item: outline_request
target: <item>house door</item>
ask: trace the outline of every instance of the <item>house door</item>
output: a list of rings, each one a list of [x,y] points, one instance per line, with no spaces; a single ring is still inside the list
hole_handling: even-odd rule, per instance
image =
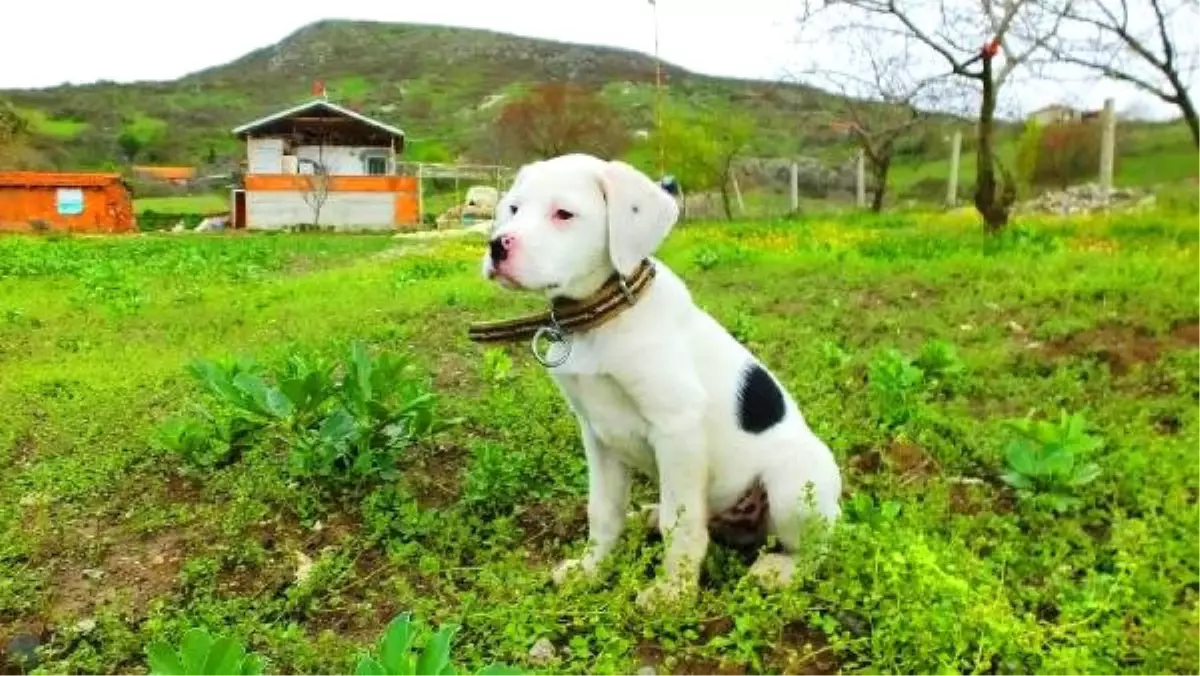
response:
[[[233,190],[233,202],[232,227],[236,229],[241,229],[246,227],[246,196],[244,190]]]

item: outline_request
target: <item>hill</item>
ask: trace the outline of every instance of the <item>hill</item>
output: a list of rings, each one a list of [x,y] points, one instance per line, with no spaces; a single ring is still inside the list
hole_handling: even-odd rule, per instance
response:
[[[467,155],[498,109],[497,103],[535,81],[568,81],[597,86],[633,129],[651,125],[655,62],[651,56],[628,50],[527,38],[483,30],[421,25],[332,20],[310,24],[275,44],[250,53],[234,61],[191,74],[174,81],[121,84],[108,82],[30,90],[0,91],[32,122],[40,150],[58,167],[102,167],[135,152],[138,162],[220,165],[236,157],[238,147],[228,132],[235,125],[309,98],[314,80],[325,81],[330,98],[407,130],[414,153],[434,145]],[[827,103],[832,95],[802,86],[712,77],[694,73],[672,64],[662,65],[671,98],[688,106],[727,101],[753,118],[759,130],[754,150],[779,155],[813,144],[800,138],[797,115]]]

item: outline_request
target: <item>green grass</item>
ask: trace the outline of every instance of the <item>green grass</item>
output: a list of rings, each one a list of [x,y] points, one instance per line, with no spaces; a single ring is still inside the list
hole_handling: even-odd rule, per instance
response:
[[[52,138],[57,141],[72,141],[90,126],[87,122],[71,119],[52,118],[43,111],[35,109],[21,109],[20,113],[27,120],[32,131],[36,134]]]
[[[168,197],[152,197],[138,198],[134,200],[134,208],[137,213],[149,211],[172,214],[198,214],[223,211],[230,208],[228,196],[223,194],[203,194],[195,195]]]
[[[672,235],[661,256],[688,282],[696,300],[760,355],[793,391],[812,427],[834,450],[847,482],[845,513],[830,551],[783,593],[766,594],[743,580],[747,563],[728,549],[713,547],[695,607],[669,613],[640,613],[633,601],[661,558],[661,545],[632,524],[599,586],[551,587],[549,568],[580,550],[586,535],[586,472],[573,416],[523,345],[487,350],[466,340],[466,324],[533,309],[536,301],[496,290],[477,274],[482,240],[408,244],[385,236],[8,237],[0,243],[0,605],[0,645],[16,632],[33,632],[44,642],[39,673],[143,673],[148,644],[175,645],[192,626],[230,635],[266,659],[268,673],[348,673],[396,615],[408,612],[424,626],[458,625],[453,660],[472,672],[495,661],[538,673],[631,673],[650,662],[662,673],[1192,673],[1197,669],[1198,477],[1197,243],[1194,214],[1021,222],[1002,238],[986,242],[965,212],[685,226]],[[409,358],[413,369],[391,383],[435,393],[434,416],[449,425],[394,454],[395,480],[316,474],[289,464],[302,438],[281,422],[236,446],[206,446],[223,460],[207,465],[163,442],[163,422],[217,407],[185,368],[195,358],[251,357],[268,369],[345,358],[355,340],[374,354]],[[1060,412],[1082,417],[1060,449],[1082,468],[1073,475],[1038,474],[1037,448],[1021,444],[1009,421],[1029,416],[1058,424]],[[542,637],[557,647],[554,662],[530,665],[528,651]],[[1013,489],[1003,477],[1021,465],[1034,489]],[[651,500],[653,488],[642,481],[634,499]]]

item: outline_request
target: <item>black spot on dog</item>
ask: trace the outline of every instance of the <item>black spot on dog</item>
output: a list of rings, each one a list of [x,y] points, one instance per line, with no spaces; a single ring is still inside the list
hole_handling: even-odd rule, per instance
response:
[[[635,214],[639,213],[639,206],[633,204],[632,208],[632,212]]]
[[[757,434],[767,430],[780,422],[785,414],[785,399],[778,386],[766,370],[756,363],[752,363],[744,370],[741,388],[738,393],[739,405],[738,412],[740,428],[748,432]]]

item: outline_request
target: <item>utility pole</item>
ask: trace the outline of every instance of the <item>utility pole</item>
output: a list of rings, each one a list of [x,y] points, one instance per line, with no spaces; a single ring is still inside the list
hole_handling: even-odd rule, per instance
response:
[[[655,101],[655,138],[658,152],[659,176],[665,175],[665,163],[661,127],[661,112],[662,104],[661,99],[662,71],[659,53],[657,6],[656,0],[648,0],[652,8],[654,35],[654,51],[656,78]]]

